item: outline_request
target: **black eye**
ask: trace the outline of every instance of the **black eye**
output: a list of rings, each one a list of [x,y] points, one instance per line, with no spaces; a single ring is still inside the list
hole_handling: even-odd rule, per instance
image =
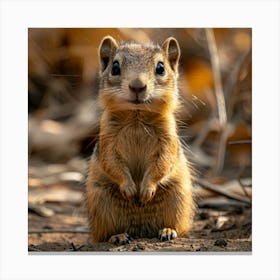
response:
[[[157,66],[156,67],[155,71],[157,75],[164,75],[165,74],[165,70],[163,62],[158,62]]]
[[[118,61],[114,61],[112,66],[111,73],[113,76],[120,75],[121,71],[120,66]]]

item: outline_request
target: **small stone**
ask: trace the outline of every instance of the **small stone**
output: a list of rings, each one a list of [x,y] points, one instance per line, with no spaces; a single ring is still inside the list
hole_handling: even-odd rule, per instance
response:
[[[227,246],[227,243],[225,239],[221,238],[219,239],[217,239],[214,244],[214,246],[225,247]]]
[[[199,216],[201,220],[205,220],[209,218],[209,214],[206,212],[201,212],[199,215]]]

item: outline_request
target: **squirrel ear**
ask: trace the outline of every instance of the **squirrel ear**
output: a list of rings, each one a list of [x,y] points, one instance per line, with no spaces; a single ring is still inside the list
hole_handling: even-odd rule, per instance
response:
[[[178,42],[175,38],[171,37],[168,37],[164,42],[162,46],[163,50],[164,50],[170,64],[172,69],[175,71],[177,70],[179,60],[180,56],[180,48]]]
[[[99,50],[100,59],[102,71],[104,71],[107,67],[111,57],[113,56],[115,52],[118,47],[118,45],[116,41],[113,37],[109,36],[105,36],[107,37],[104,37],[100,45]]]

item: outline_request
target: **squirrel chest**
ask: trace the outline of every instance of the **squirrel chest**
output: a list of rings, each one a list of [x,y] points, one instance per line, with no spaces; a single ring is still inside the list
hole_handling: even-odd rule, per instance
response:
[[[151,164],[153,162],[157,160],[160,156],[164,156],[161,150],[161,143],[164,141],[173,141],[169,131],[166,131],[166,122],[157,116],[157,114],[146,114],[136,111],[134,112],[122,112],[118,114],[112,114],[109,116],[105,116],[106,120],[106,126],[102,127],[103,132],[100,136],[100,155],[103,156],[102,149],[108,149],[108,147],[103,144],[110,142],[110,146],[112,147],[111,153],[120,160],[124,162],[128,168],[135,182],[139,184],[143,177],[145,172]],[[111,139],[108,141],[102,141],[106,139]]]

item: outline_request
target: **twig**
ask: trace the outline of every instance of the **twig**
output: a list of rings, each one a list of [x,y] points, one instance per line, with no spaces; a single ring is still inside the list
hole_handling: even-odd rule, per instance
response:
[[[222,86],[220,66],[218,53],[214,34],[213,29],[207,27],[206,31],[206,35],[210,54],[211,63],[214,79],[215,94],[217,103],[217,107],[218,115],[220,123],[221,131],[221,135],[219,143],[219,147],[217,155],[217,161],[214,170],[215,174],[219,174],[222,170],[224,165],[225,152],[225,148],[227,135],[227,130],[226,126],[227,122],[227,114],[226,109],[225,98]]]
[[[229,126],[228,125],[224,125],[226,126],[222,127],[221,134],[220,136],[218,150],[216,164],[214,170],[215,174],[219,174],[222,172],[224,165],[225,156],[226,152],[226,141],[228,137],[229,130]]]
[[[248,64],[251,60],[251,54],[252,56],[251,48],[248,52],[242,55],[237,59],[234,67],[232,71],[230,71],[229,76],[225,84],[224,90],[224,94],[227,105],[227,115],[228,119],[231,119],[233,111],[234,102],[230,99],[232,99],[232,95],[235,85],[238,84],[238,80],[240,73],[244,67],[244,65]]]
[[[79,251],[82,247],[86,246],[83,244],[77,247],[75,245],[72,241],[71,244],[72,250],[70,251]]]
[[[214,80],[215,93],[217,102],[217,106],[218,114],[221,126],[223,127],[227,121],[227,115],[226,111],[225,100],[222,86],[221,77],[220,66],[217,48],[214,34],[213,29],[207,27],[206,31],[206,35],[210,54],[211,64],[213,72]]]
[[[28,251],[40,252],[41,250],[34,247],[30,247],[29,246]]]
[[[245,203],[234,200],[230,200],[221,202],[222,201],[215,202],[213,198],[210,202],[209,200],[198,202],[197,204],[198,208],[212,208],[222,210],[227,210],[231,208],[238,209],[243,208],[241,207],[245,205],[243,204]]]
[[[231,194],[228,193],[220,189],[216,186],[215,185],[210,183],[205,180],[197,178],[195,178],[194,181],[196,183],[202,187],[206,189],[221,195],[230,199],[236,200],[237,201],[242,202],[246,204],[251,205],[251,201],[246,198],[242,198],[242,197]]]
[[[87,234],[91,232],[89,230],[75,229],[33,229],[28,231],[28,234],[40,234],[57,233],[71,233],[78,234],[76,233],[83,234]]]
[[[29,202],[28,207],[28,211],[29,211],[36,214],[37,215],[43,217],[50,217],[54,215],[54,211],[53,210],[46,207],[42,205]]]
[[[232,145],[239,144],[251,144],[252,142],[252,140],[238,140],[234,141],[230,141],[228,144]]]
[[[248,193],[246,189],[246,185],[241,182],[241,178],[238,178],[238,181],[245,195],[249,198],[250,198]]]
[[[77,251],[77,249],[74,244],[75,243],[71,242],[71,245],[73,249],[73,251]]]

